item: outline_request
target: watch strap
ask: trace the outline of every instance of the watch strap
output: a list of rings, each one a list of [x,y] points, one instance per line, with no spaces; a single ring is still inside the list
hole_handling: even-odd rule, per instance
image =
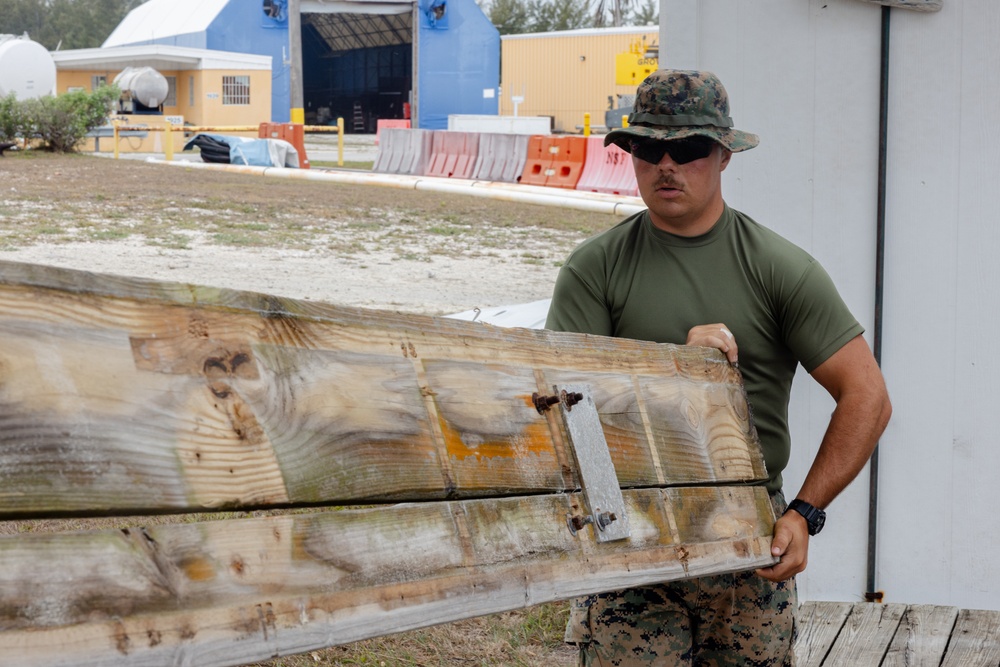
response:
[[[808,528],[809,535],[813,536],[821,531],[825,523],[826,515],[824,511],[806,502],[799,499],[794,499],[788,505],[787,511],[795,511],[805,518]]]

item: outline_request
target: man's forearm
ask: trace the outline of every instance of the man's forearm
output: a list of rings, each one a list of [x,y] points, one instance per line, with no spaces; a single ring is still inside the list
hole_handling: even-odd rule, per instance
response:
[[[869,459],[889,420],[891,413],[891,405],[880,376],[869,384],[844,393],[840,398],[813,463],[797,497],[817,507],[826,507],[857,476]]]

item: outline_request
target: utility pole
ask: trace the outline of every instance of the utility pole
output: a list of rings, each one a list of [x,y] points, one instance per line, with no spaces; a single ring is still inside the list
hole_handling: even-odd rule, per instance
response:
[[[304,125],[304,102],[302,78],[302,57],[300,0],[288,0],[288,19],[290,66],[290,122]]]

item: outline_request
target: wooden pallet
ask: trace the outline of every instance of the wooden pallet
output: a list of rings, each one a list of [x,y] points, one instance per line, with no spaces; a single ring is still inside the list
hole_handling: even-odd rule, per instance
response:
[[[773,513],[762,483],[766,473],[739,375],[717,351],[347,308],[251,293],[106,276],[28,264],[0,263],[0,527],[41,519],[130,515],[172,515],[171,521],[136,521],[126,529],[34,531],[0,537],[0,654],[15,664],[52,665],[233,665],[603,590],[768,565]],[[594,450],[613,464],[610,486],[587,475]],[[596,424],[597,449],[573,426],[590,413]],[[598,491],[618,494],[619,510],[610,512]],[[234,511],[213,522],[196,513],[210,510]],[[623,537],[604,534],[627,525]]]
[[[815,667],[849,665],[853,667],[929,666],[938,667],[997,667],[1000,663],[1000,611],[964,610],[948,606],[826,602],[810,602],[802,605],[798,617],[799,634],[795,648],[797,667]]]

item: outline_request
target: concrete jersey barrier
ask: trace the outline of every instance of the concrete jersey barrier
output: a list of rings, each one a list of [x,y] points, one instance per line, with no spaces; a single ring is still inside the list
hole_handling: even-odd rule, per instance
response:
[[[638,190],[630,155],[614,144],[604,147],[602,137],[589,137],[587,141],[587,156],[583,171],[575,189],[592,192],[637,196]]]
[[[431,152],[432,132],[428,130],[395,128],[387,128],[383,130],[378,154],[373,168],[374,172],[384,173],[417,175],[424,175]]]
[[[527,150],[529,135],[524,135],[493,133],[480,133],[479,153],[473,173],[473,179],[500,182],[518,182],[524,167]]]
[[[616,195],[637,196],[638,191],[629,155],[615,145],[604,147],[602,137],[591,137],[462,132],[446,130],[436,131],[387,127],[383,129],[373,172],[481,180],[553,187]]]

